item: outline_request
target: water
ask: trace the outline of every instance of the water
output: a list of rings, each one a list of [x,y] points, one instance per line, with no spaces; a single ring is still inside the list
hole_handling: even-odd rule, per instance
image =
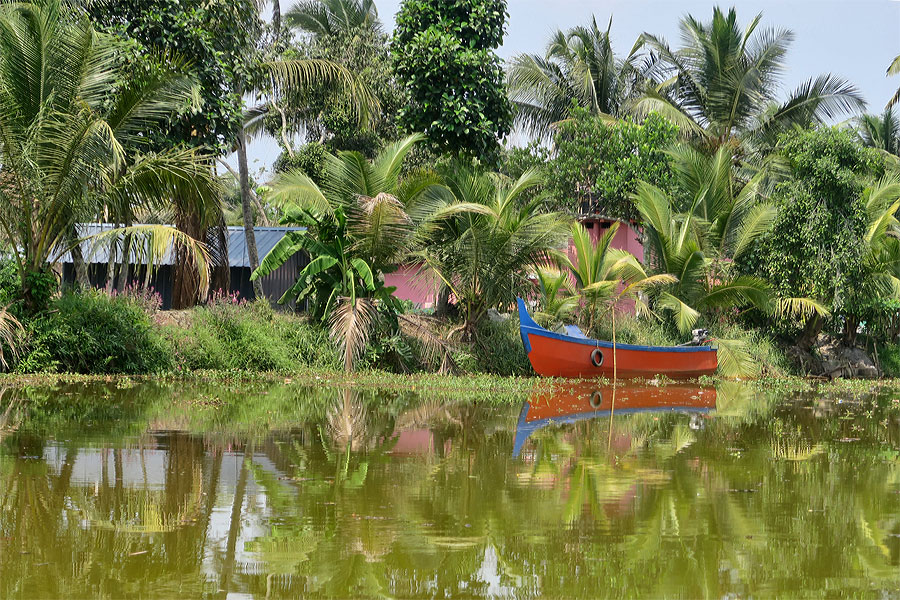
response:
[[[894,392],[760,393],[739,384],[703,388],[680,385],[618,388],[614,408],[611,389],[575,388],[552,396],[536,394],[527,402],[450,402],[408,393],[378,393],[264,384],[187,386],[111,384],[5,390],[0,405],[0,598],[104,597],[150,598],[491,597],[900,597],[900,405]]]

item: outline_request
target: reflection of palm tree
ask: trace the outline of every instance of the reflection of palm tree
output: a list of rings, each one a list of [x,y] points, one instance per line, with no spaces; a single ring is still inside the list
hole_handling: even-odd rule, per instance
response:
[[[4,400],[9,390],[6,388],[0,388],[0,407],[6,401],[6,406],[0,414],[0,442],[3,442],[4,437],[16,431],[22,423],[24,419],[24,412],[22,409],[22,398],[14,393],[10,393],[10,397],[8,401]]]
[[[365,448],[369,440],[366,425],[366,408],[359,400],[358,394],[348,388],[343,391],[341,400],[330,408],[327,414],[327,432],[334,447],[347,450],[357,451]]]
[[[235,488],[230,516],[229,527],[226,543],[225,557],[220,578],[219,593],[228,594],[234,567],[237,538],[240,531],[242,519],[242,510],[248,481],[249,465],[253,456],[253,447],[251,443],[249,449],[245,448],[242,458],[241,467]]]

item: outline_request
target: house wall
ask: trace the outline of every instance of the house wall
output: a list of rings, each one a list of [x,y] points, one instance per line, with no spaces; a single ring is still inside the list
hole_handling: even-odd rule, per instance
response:
[[[394,294],[398,299],[411,301],[423,308],[430,308],[434,307],[439,286],[438,282],[434,276],[430,277],[422,273],[423,269],[420,265],[407,264],[401,266],[393,273],[385,274],[385,285],[398,288]],[[630,224],[622,223],[612,241],[611,247],[628,251],[643,263],[644,257],[644,249],[640,240],[641,236],[637,229]],[[595,244],[609,228],[614,221],[608,219],[588,218],[581,221],[588,229],[592,240]],[[570,240],[569,247],[569,255],[574,259],[574,247]]]
[[[644,261],[644,250],[641,240],[641,235],[632,224],[627,224],[623,222],[620,225],[618,230],[611,243],[611,247],[617,249],[625,250],[629,252],[642,262]],[[584,226],[588,229],[592,242],[596,244],[612,225],[613,221],[608,219],[588,218],[581,221]],[[570,254],[573,247],[570,242]]]
[[[283,305],[275,304],[294,283],[300,270],[309,262],[308,255],[304,252],[299,252],[278,269],[262,279],[263,292],[277,310],[295,310],[297,306],[293,302]],[[150,287],[161,296],[161,310],[170,310],[172,305],[174,268],[170,265],[161,265],[150,279]],[[229,293],[236,293],[239,298],[251,301],[255,298],[252,282],[250,280],[251,270],[247,267],[230,267]],[[92,288],[102,288],[106,286],[107,264],[94,264],[89,266],[88,274]],[[76,281],[73,263],[63,263],[62,278],[64,285],[72,285]],[[133,285],[142,285],[144,280],[144,267],[137,267],[128,281]],[[305,303],[300,309],[305,309]]]
[[[423,272],[423,266],[415,264],[408,264],[399,266],[397,271],[384,275],[385,285],[397,287],[394,296],[402,300],[411,301],[423,308],[429,308],[434,307],[439,286],[436,277]]]

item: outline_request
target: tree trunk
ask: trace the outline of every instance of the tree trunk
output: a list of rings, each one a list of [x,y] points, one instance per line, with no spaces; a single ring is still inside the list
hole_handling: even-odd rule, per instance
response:
[[[226,296],[230,290],[230,272],[227,241],[228,235],[224,215],[220,215],[218,224],[209,228],[206,233],[206,243],[210,256],[211,275],[210,286],[210,291],[219,291]]]
[[[187,251],[180,245],[176,245],[175,254],[174,275],[172,305],[172,309],[182,309],[189,308],[197,304],[199,300],[199,274]],[[185,212],[179,207],[176,208],[175,223],[178,230],[197,240],[204,240],[204,227],[195,211]]]
[[[73,262],[75,285],[76,289],[88,289],[90,286],[88,266],[85,262],[81,246],[81,244],[76,244],[71,251]]]
[[[272,21],[275,32],[275,37],[276,41],[280,38],[281,28],[281,17],[280,0],[273,0],[272,4],[273,8],[273,12]]]
[[[823,326],[823,322],[821,316],[817,314],[813,314],[807,321],[803,331],[800,337],[797,341],[797,346],[804,350],[810,350],[814,343]]]
[[[856,344],[859,326],[859,319],[852,316],[848,316],[845,319],[843,340],[845,345],[849,347],[855,347]]]
[[[133,242],[132,233],[125,234],[123,245],[123,253],[119,264],[116,284],[115,289],[120,292],[124,291],[129,282],[131,262],[131,250]],[[127,228],[133,226],[133,222],[130,217],[125,224]]]
[[[107,293],[113,292],[116,267],[116,258],[118,246],[117,240],[110,243],[108,257],[106,276],[105,286]],[[112,226],[114,227],[118,227],[117,223]]]
[[[252,211],[252,206],[247,159],[246,136],[242,127],[238,132],[238,157],[239,175],[244,227],[251,272],[255,271],[259,266],[259,258],[256,244]],[[257,279],[253,283],[254,294],[257,299],[264,298],[261,280]]]
[[[447,285],[442,283],[439,289],[435,309],[435,316],[441,318],[448,316],[450,304],[450,289]]]

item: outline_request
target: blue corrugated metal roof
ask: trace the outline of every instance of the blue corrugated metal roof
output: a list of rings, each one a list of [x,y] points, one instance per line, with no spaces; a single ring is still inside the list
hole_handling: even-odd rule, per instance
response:
[[[227,227],[228,233],[228,254],[230,267],[250,267],[250,263],[247,249],[245,231],[243,226]],[[303,227],[255,227],[254,229],[259,259],[262,260],[281,239],[290,231],[304,231]],[[109,260],[109,252],[107,246],[95,247],[89,240],[82,242],[82,252],[87,262],[104,264]],[[78,225],[79,235],[86,238],[96,234],[103,230],[113,229],[114,225],[93,223]],[[170,248],[161,264],[170,265],[174,263],[174,254]],[[73,262],[70,253],[66,253],[61,259],[60,263],[68,263]],[[133,256],[132,263],[136,260]]]

